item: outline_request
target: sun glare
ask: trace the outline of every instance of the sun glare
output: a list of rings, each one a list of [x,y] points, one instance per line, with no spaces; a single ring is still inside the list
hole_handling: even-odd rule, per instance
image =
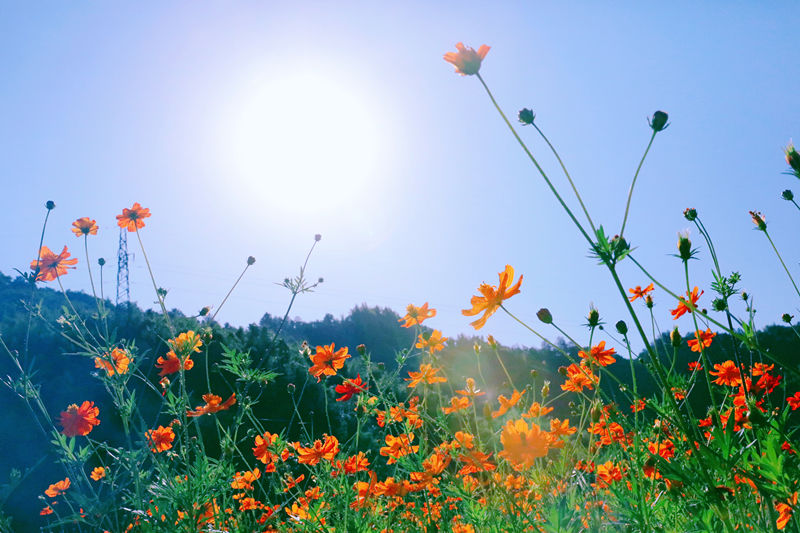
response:
[[[298,207],[321,216],[368,202],[370,193],[375,191],[374,176],[377,170],[381,143],[374,113],[367,98],[350,87],[322,74],[309,72],[292,74],[288,77],[266,77],[250,84],[235,104],[235,110],[230,116],[232,123],[228,130],[227,166],[235,180],[276,213],[297,213]]]

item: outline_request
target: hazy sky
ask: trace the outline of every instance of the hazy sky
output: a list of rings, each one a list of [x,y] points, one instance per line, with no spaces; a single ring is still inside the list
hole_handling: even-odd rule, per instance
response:
[[[754,296],[761,327],[798,308],[793,289],[763,235],[754,230],[747,210],[760,209],[792,272],[799,275],[798,211],[779,196],[797,180],[784,174],[782,147],[800,131],[795,2],[679,2],[664,6],[638,2],[498,2],[254,2],[4,3],[0,7],[0,214],[1,272],[24,269],[35,256],[46,199],[57,202],[44,243],[56,251],[66,244],[82,262],[63,281],[69,289],[88,289],[82,243],[69,231],[72,221],[85,215],[97,219],[101,233],[90,239],[90,254],[107,258],[105,293],[114,295],[118,230],[114,216],[137,201],[153,212],[141,233],[159,285],[169,289],[168,304],[189,314],[219,303],[251,254],[257,261],[217,318],[238,325],[257,322],[264,313],[283,314],[290,295],[275,283],[296,272],[317,232],[324,236],[310,261],[309,276],[326,280],[316,293],[299,298],[291,315],[308,320],[344,315],[357,304],[388,306],[403,314],[406,304],[429,302],[440,314],[428,323],[450,336],[473,331],[460,313],[483,280],[494,284],[507,262],[525,277],[521,294],[508,301],[509,308],[541,330],[534,313],[547,306],[563,327],[586,342],[581,325],[592,301],[611,325],[625,313],[606,271],[586,256],[588,249],[513,140],[475,78],[457,76],[441,56],[457,43],[492,46],[480,70],[505,110],[513,117],[522,106],[535,109],[538,123],[558,148],[597,222],[618,233],[631,177],[650,136],[646,118],[659,108],[669,112],[672,125],[658,137],[639,179],[626,234],[643,264],[677,292],[683,287],[681,263],[674,258],[677,231],[690,227],[681,211],[695,206],[716,242],[723,270],[742,272],[744,285]],[[155,299],[138,243],[130,234],[132,300],[148,308]],[[506,344],[540,345],[538,340],[499,313],[481,331]],[[699,305],[710,306],[710,264],[706,246],[692,233],[701,261],[691,262],[692,281],[707,291]],[[573,206],[557,164],[530,127],[519,130]],[[655,292],[657,319],[664,330],[672,326],[669,297]],[[646,283],[644,277],[628,263],[620,267],[626,288]],[[692,329],[688,316],[677,321],[683,332]]]

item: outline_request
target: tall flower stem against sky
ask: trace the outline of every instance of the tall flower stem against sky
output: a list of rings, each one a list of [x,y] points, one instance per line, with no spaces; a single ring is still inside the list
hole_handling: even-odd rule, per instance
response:
[[[596,234],[596,229],[593,222],[583,201],[566,167],[557,151],[535,122],[532,124],[536,130],[549,147],[558,161],[575,194],[588,221],[593,232]]]
[[[172,324],[160,291],[157,285],[150,265],[149,260],[143,245],[139,231],[137,226],[136,233],[148,270],[155,291],[169,330],[172,336],[176,337],[176,332]]]
[[[636,182],[641,169],[655,138],[657,131],[654,130],[646,149],[641,159],[633,178],[629,191],[622,226],[619,234],[621,239],[623,237],[626,224],[629,213],[630,206],[635,185]]]
[[[35,281],[38,276],[39,264],[41,257],[41,250],[43,245],[43,241],[51,208],[52,202],[48,202],[46,215],[43,223],[39,246],[37,249],[37,254],[36,267],[34,271],[34,277],[31,283],[31,291],[28,304],[32,304],[36,286],[35,285]],[[30,311],[28,317],[23,353],[25,358],[26,364],[29,350],[29,342],[33,313]]]
[[[536,167],[550,189],[566,212],[588,242],[594,247],[594,243],[562,198],[550,180],[524,142],[519,136],[516,131],[495,99],[491,91],[479,73],[474,74],[480,81],[498,112],[526,154]]]
[[[248,260],[245,267],[235,282],[213,314],[211,315],[210,320],[213,321],[221,308],[222,308],[233,291],[243,277],[245,273],[251,265],[252,263]]]
[[[763,231],[768,240],[777,256],[780,262],[787,274],[798,296],[800,296],[800,290],[796,284],[791,274],[778,250],[773,241],[765,228]]]

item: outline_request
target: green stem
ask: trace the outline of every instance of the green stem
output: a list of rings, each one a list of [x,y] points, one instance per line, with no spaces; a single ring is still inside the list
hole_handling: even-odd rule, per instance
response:
[[[223,306],[226,302],[228,298],[231,294],[242,278],[247,270],[250,266],[249,261],[235,282],[222,301],[210,318],[211,321],[213,321],[217,315],[219,311]]]
[[[800,290],[796,284],[791,274],[781,256],[778,250],[773,241],[769,235],[766,229],[762,230],[770,243],[778,258],[780,262],[787,274],[796,292],[800,297]]]
[[[137,227],[136,233],[146,264],[157,297],[168,327],[172,336],[175,338],[176,332],[172,324],[162,297],[159,290],[150,265],[149,260],[143,245],[138,229]]]
[[[557,191],[550,180],[528,148],[519,136],[514,128],[500,107],[484,80],[479,73],[475,75],[480,81],[498,112],[526,154],[535,166],[558,201],[582,234],[592,247],[594,247],[594,243]]]
[[[575,194],[586,217],[594,233],[596,234],[596,229],[585,205],[571,177],[557,151],[535,122],[533,125],[542,138],[550,148],[558,161]]]
[[[624,217],[621,229],[619,234],[622,239],[624,232],[629,213],[630,206],[635,185],[636,182],[641,169],[655,138],[657,131],[654,130],[646,149],[641,159],[634,176],[629,190]]]

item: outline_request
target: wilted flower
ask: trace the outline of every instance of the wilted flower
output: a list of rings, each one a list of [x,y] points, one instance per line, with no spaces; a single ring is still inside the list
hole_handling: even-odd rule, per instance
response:
[[[488,45],[481,45],[477,52],[473,48],[465,46],[460,42],[455,45],[458,51],[456,52],[448,52],[444,54],[444,59],[455,66],[455,71],[461,75],[473,75],[478,73],[482,61],[490,49]]]

